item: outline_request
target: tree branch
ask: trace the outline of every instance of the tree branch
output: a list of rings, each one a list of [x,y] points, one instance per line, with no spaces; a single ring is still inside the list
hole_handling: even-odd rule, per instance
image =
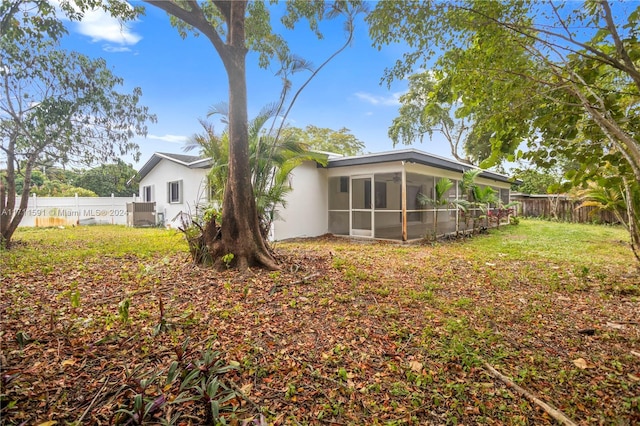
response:
[[[610,6],[608,0],[600,0],[600,4],[604,11],[604,18],[610,33],[614,41],[615,46],[618,53],[627,67],[627,71],[634,81],[640,91],[640,73],[631,59],[621,39],[613,20]]]
[[[212,43],[222,59],[226,58],[226,45],[219,34],[207,19],[197,2],[193,0],[189,0],[187,3],[191,8],[191,10],[187,10],[172,2],[164,0],[142,0],[147,3],[160,9],[192,26],[204,34]],[[219,2],[215,2],[217,8]]]
[[[354,19],[354,16],[348,12],[348,30],[349,30],[347,39],[344,44],[323,62],[302,85],[295,94],[289,106],[284,115],[282,120],[281,125],[278,130],[276,138],[279,136],[283,127],[287,117],[298,97],[302,91],[312,80],[320,71],[323,68],[350,45],[353,39],[354,33],[354,27],[353,23]]]
[[[629,69],[627,65],[619,61],[615,58],[594,47],[574,39],[571,35],[567,36],[539,27],[532,27],[516,25],[501,21],[477,10],[469,7],[455,6],[460,9],[482,17],[496,24],[550,47],[560,47],[573,53],[592,59],[598,60],[619,70],[630,74],[635,73],[640,81],[640,75],[635,68]],[[551,37],[555,37],[579,47],[593,54],[593,56],[586,55],[582,52],[568,48],[567,46],[561,46],[551,42],[531,33],[532,32],[543,34]]]
[[[218,8],[225,19],[225,20],[228,24],[231,20],[231,2],[227,0],[228,1],[220,0],[213,0],[213,4]]]
[[[508,386],[514,389],[519,393],[543,409],[548,414],[560,423],[566,426],[577,426],[576,424],[560,411],[554,407],[538,398],[530,392],[518,385],[510,379],[499,372],[493,367],[485,361],[484,366],[490,375],[500,380]]]

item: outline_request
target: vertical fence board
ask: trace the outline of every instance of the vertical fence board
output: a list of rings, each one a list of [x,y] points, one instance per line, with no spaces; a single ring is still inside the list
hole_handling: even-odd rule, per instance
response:
[[[511,200],[520,203],[518,207],[518,216],[525,217],[555,219],[561,221],[579,223],[601,223],[614,224],[619,222],[613,213],[608,211],[599,211],[594,207],[586,207],[578,208],[582,201],[567,198],[563,196],[539,196],[514,195]]]

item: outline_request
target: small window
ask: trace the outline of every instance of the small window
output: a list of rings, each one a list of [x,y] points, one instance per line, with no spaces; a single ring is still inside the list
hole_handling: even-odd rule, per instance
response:
[[[348,193],[349,189],[349,177],[347,176],[341,176],[339,182],[339,192],[342,193]]]
[[[142,191],[142,197],[144,202],[149,202],[153,201],[152,196],[152,186],[150,185],[148,186],[143,186]]]
[[[178,181],[174,181],[167,184],[168,188],[168,203],[182,203],[182,180]]]

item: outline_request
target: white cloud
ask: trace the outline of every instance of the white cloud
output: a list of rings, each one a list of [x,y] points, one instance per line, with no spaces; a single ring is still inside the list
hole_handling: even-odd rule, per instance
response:
[[[389,96],[382,96],[364,92],[356,92],[354,95],[361,100],[376,106],[396,106],[400,105],[399,98],[402,93],[394,93]]]
[[[187,142],[189,138],[187,136],[166,134],[161,136],[157,135],[148,134],[147,137],[149,139],[159,140],[161,141],[173,143],[180,144]]]
[[[76,24],[76,29],[79,33],[92,38],[93,42],[105,41],[126,46],[134,45],[142,39],[140,35],[135,33],[131,27],[132,22],[120,22],[101,9],[96,9],[92,11],[86,12],[82,20]]]
[[[107,44],[106,44],[103,46],[103,50],[110,53],[130,52],[131,52],[131,48],[122,46],[120,47]]]
[[[122,22],[112,16],[101,8],[97,8],[93,10],[85,12],[81,21],[74,23],[73,27],[75,31],[83,35],[90,37],[93,42],[105,41],[117,45],[105,44],[102,48],[108,52],[128,52],[132,51],[124,46],[136,45],[143,37],[133,31],[133,26],[135,21]],[[59,12],[60,11],[60,0],[49,0]],[[68,21],[65,14],[59,13],[61,19]],[[79,10],[77,6],[73,5],[76,10]]]

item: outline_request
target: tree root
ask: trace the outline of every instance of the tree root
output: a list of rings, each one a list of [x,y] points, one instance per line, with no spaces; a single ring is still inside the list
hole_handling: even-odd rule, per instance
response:
[[[305,283],[309,280],[316,277],[320,276],[320,274],[318,273],[313,273],[307,276],[306,276],[299,280],[293,282],[289,284],[287,284],[291,286]],[[270,289],[269,294],[271,295],[275,294],[284,285],[281,284],[276,284]]]
[[[211,266],[215,269],[222,271],[231,268],[244,272],[255,266],[269,270],[279,270],[280,266],[276,260],[266,241],[254,241],[250,243],[235,240],[227,241],[223,239],[222,226],[213,219],[203,225],[193,222],[189,227],[185,224],[180,229],[186,236],[189,246],[191,257],[195,264]],[[231,254],[230,259],[224,259]]]

